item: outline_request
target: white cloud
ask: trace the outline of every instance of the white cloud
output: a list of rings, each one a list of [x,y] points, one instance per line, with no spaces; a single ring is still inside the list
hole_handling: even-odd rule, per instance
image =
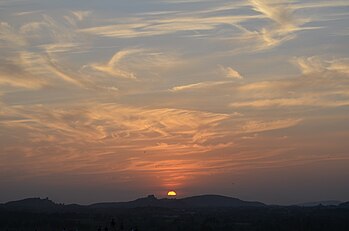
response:
[[[156,19],[152,15],[146,14],[141,17],[136,17],[122,18],[117,20],[122,20],[122,23],[85,28],[80,30],[81,32],[106,37],[127,38],[146,37],[173,34],[180,32],[186,32],[205,33],[216,29],[224,25],[230,25],[251,20],[262,18],[264,16],[256,15],[241,15],[213,16],[205,15],[205,13],[209,13],[212,11],[210,10],[206,12],[201,11],[191,12],[184,12],[169,14],[160,14]],[[229,9],[232,7],[227,7],[225,9]]]
[[[233,79],[243,79],[243,76],[237,71],[231,67],[226,67],[220,66],[220,68],[222,72],[225,76],[225,77]]]
[[[207,88],[219,85],[221,85],[226,84],[231,82],[223,81],[211,82],[207,81],[209,82],[203,82],[191,84],[186,85],[176,86],[171,89],[171,91],[175,92],[189,90],[193,90]]]
[[[25,46],[27,43],[26,39],[22,36],[11,26],[6,22],[0,22],[0,48],[3,47],[7,48],[11,47],[13,48],[17,48]]]
[[[297,125],[303,120],[299,119],[281,119],[283,120],[267,121],[250,121],[246,123],[242,126],[242,131],[243,131],[247,133],[264,132],[269,131],[283,129],[296,126]]]
[[[252,5],[254,10],[263,14],[268,18],[272,20],[281,26],[285,30],[292,30],[296,28],[301,24],[305,22],[304,21],[299,19],[300,18],[295,17],[294,12],[292,7],[290,6],[288,1],[280,0],[269,1],[259,0],[250,0],[251,5]]]
[[[319,27],[307,27],[303,25],[311,21],[311,18],[305,18],[296,14],[294,7],[296,3],[283,0],[264,1],[262,0],[249,0],[248,2],[254,11],[265,17],[263,18],[269,19],[269,22],[256,29],[249,29],[246,27],[235,23],[234,26],[239,29],[241,34],[233,37],[233,40],[241,44],[238,48],[234,49],[232,53],[236,54],[239,53],[252,53],[267,50],[279,46],[288,41],[295,39],[297,36],[296,32],[307,30],[313,30],[321,28]]]
[[[327,108],[347,106],[349,102],[347,91],[349,84],[349,63],[347,58],[337,58],[327,59],[317,56],[301,57],[293,58],[292,61],[301,71],[302,75],[298,77],[268,81],[255,82],[242,85],[237,88],[239,93],[239,100],[230,104],[231,107],[238,108],[252,108],[261,109],[272,108],[295,107],[303,108],[316,107],[329,107]]]
[[[91,67],[96,70],[100,72],[105,73],[113,77],[129,79],[136,79],[136,74],[129,70],[125,70],[120,64],[121,61],[128,56],[143,52],[145,50],[139,49],[130,49],[128,50],[123,50],[115,53],[111,59],[106,63],[104,64],[92,64]]]
[[[343,74],[349,74],[349,59],[346,58],[342,59],[329,59],[329,60],[322,58],[318,56],[313,56],[311,57],[297,57],[292,60],[292,61],[301,71],[304,75],[308,75],[318,73],[331,72],[335,72]]]
[[[76,20],[82,21],[91,14],[91,11],[74,11],[70,12],[78,19]]]
[[[230,106],[238,108],[256,108],[289,107],[304,106],[311,107],[336,107],[345,106],[349,105],[349,99],[339,100],[331,100],[327,99],[320,95],[316,95],[312,96],[304,96],[297,98],[282,98],[270,99],[258,100],[243,102],[231,103]],[[341,94],[344,96],[344,94],[340,93]]]

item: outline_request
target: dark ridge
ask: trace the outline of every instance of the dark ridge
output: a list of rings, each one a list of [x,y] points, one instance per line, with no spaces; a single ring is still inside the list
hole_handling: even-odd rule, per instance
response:
[[[74,212],[79,211],[83,209],[86,209],[86,206],[84,206],[76,204],[69,204],[67,205],[55,203],[47,198],[43,199],[39,198],[26,198],[28,199],[24,199],[16,201],[11,201],[4,204],[0,204],[0,209],[4,209],[12,211],[36,212],[40,213],[43,212]]]
[[[320,206],[320,205],[325,206],[337,206],[341,204],[342,203],[341,201],[333,200],[329,200],[327,201],[323,201],[309,202],[297,204],[297,206],[305,207],[309,207]]]
[[[248,201],[244,201],[236,198],[226,197],[228,196],[212,195],[201,195],[199,196],[195,196],[182,199],[183,202],[191,207],[258,207],[265,206],[265,204],[258,202],[252,201],[254,202]]]
[[[25,210],[42,211],[57,210],[60,206],[60,205],[55,203],[47,198],[46,199],[36,198],[26,198],[28,199],[24,199],[16,201],[11,201],[4,204],[3,205],[4,208],[16,210]]]
[[[153,195],[149,195],[148,197],[142,198],[137,199],[132,201],[126,202],[106,202],[93,204],[88,206],[90,208],[128,208],[143,207],[158,206],[159,202],[159,200]]]
[[[349,208],[349,201],[347,202],[342,203],[339,205],[340,207]]]
[[[101,203],[93,204],[88,207],[93,208],[126,208],[149,207],[154,207],[177,208],[194,208],[225,207],[230,207],[234,208],[239,207],[258,207],[265,206],[265,204],[258,202],[251,202],[229,197],[217,195],[204,195],[196,196],[180,199],[157,199],[155,196],[151,195],[150,196],[132,201],[126,202],[119,202]]]

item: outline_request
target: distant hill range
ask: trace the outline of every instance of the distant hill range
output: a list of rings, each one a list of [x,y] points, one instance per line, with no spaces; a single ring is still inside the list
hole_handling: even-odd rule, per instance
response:
[[[13,210],[23,210],[28,211],[26,210],[35,211],[50,211],[58,209],[61,207],[60,205],[55,203],[47,198],[46,199],[34,198],[29,198],[21,200],[8,202],[0,205],[0,208],[3,208]]]
[[[88,207],[93,208],[126,208],[149,207],[186,208],[195,208],[230,207],[258,207],[265,206],[265,204],[258,202],[251,202],[229,197],[216,195],[205,195],[189,197],[181,199],[166,199],[168,198],[161,199],[157,199],[154,195],[150,195],[147,197],[138,199],[133,201],[127,202],[117,202],[101,203],[93,204]]]
[[[333,200],[329,200],[327,201],[323,201],[309,202],[297,204],[297,206],[305,207],[309,207],[320,206],[320,205],[325,206],[337,206],[341,204],[342,203],[341,201]]]
[[[245,201],[235,198],[217,195],[203,195],[177,199],[169,199],[167,198],[159,199],[152,195],[127,202],[111,202],[99,203],[88,205],[82,205],[72,204],[66,205],[62,204],[58,204],[48,199],[35,198],[31,198],[15,201],[8,202],[0,205],[0,209],[40,212],[72,212],[84,210],[115,209],[127,209],[147,207],[170,208],[188,209],[193,208],[230,208],[253,207],[264,207],[268,206],[260,202],[252,201]],[[345,208],[349,208],[349,202],[341,203],[338,201],[321,201],[317,202],[313,202],[300,204],[296,206],[311,207],[322,205],[323,206],[337,206]]]
[[[267,206],[260,202],[252,202],[224,196],[214,195],[206,195],[196,196],[179,199],[166,199],[168,198],[159,199],[152,195],[147,196],[149,197],[141,198],[127,202],[114,202],[98,203],[84,206],[73,204],[68,205],[58,204],[48,199],[32,198],[8,202],[4,204],[0,204],[0,208],[14,210],[36,211],[40,212],[47,211],[58,211],[62,210],[67,211],[71,211],[83,209],[118,209],[133,208],[150,207],[173,208],[218,208],[257,207]]]
[[[338,206],[342,207],[349,208],[349,200],[348,202],[342,203]]]

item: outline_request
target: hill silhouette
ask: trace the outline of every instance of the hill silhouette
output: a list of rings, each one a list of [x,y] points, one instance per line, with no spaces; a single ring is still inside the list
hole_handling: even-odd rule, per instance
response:
[[[239,207],[258,207],[265,206],[265,204],[258,202],[253,202],[245,201],[235,198],[217,195],[204,195],[189,197],[181,199],[166,199],[168,198],[161,199],[157,199],[154,195],[150,195],[144,198],[140,198],[136,200],[127,202],[121,202],[101,203],[93,204],[88,207],[93,208],[126,208],[149,207],[153,207],[176,208],[198,208],[221,207],[230,207],[234,208]]]
[[[60,206],[47,198],[46,199],[36,198],[27,198],[25,199],[24,199],[16,201],[11,201],[4,204],[3,204],[2,208],[3,207],[10,209],[32,210],[51,210],[56,209]]]
[[[190,197],[179,199],[169,199],[167,198],[159,199],[152,195],[127,202],[112,202],[98,203],[84,206],[82,205],[72,204],[68,205],[58,204],[48,199],[33,198],[29,198],[21,200],[8,202],[0,206],[2,208],[14,210],[46,211],[68,210],[89,209],[115,209],[151,207],[172,208],[225,208],[250,207],[261,207],[266,205],[260,202],[255,202],[245,201],[235,198],[217,195],[203,195]]]
[[[182,199],[181,200],[183,203],[189,207],[258,207],[265,206],[265,204],[258,202],[245,201],[235,198],[217,195],[202,195],[200,196],[195,196]]]
[[[341,201],[333,200],[329,200],[327,201],[323,201],[309,202],[297,204],[297,206],[308,207],[321,206],[319,205],[326,206],[337,206],[341,204],[342,203]]]
[[[342,207],[349,208],[349,201],[347,202],[342,203],[338,206]]]
[[[230,197],[218,195],[202,195],[176,199],[163,198],[159,199],[152,195],[149,196],[126,202],[109,202],[97,203],[89,205],[67,204],[69,205],[59,204],[47,198],[43,199],[39,198],[29,198],[16,201],[11,201],[0,205],[0,208],[4,209],[40,212],[55,212],[59,211],[64,212],[72,212],[93,209],[129,209],[150,207],[183,209],[198,208],[234,208],[257,207],[273,207],[257,201],[246,201]],[[311,202],[299,204],[295,206],[306,207],[315,207],[320,205],[325,206],[336,206],[345,208],[349,208],[349,202],[342,203],[338,201],[321,201],[317,202]]]
[[[24,199],[15,201],[11,201],[3,204],[0,204],[0,208],[15,211],[39,212],[59,212],[57,211],[66,212],[72,212],[79,211],[86,208],[86,207],[81,205],[75,204],[63,205],[65,204],[59,204],[52,201],[47,198],[43,199],[39,198],[28,198]]]
[[[146,197],[127,202],[116,202],[100,203],[89,205],[80,205],[74,204],[66,205],[56,203],[48,199],[31,198],[0,204],[0,230],[14,231],[19,230],[27,231],[39,230],[82,230],[86,231],[115,230],[135,230],[152,231],[157,230],[178,231],[241,230],[248,231],[265,230],[272,231],[309,230],[326,231],[330,230],[343,231],[348,231],[349,223],[349,201],[338,206],[314,206],[310,207],[298,206],[284,206],[268,205],[258,202],[252,202],[224,196],[214,195],[203,195],[177,199],[171,199],[165,198],[159,199],[151,195]]]

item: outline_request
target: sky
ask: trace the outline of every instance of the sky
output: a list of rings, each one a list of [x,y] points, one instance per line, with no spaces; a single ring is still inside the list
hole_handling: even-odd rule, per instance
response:
[[[125,201],[152,194],[162,198],[170,190],[175,190],[180,197],[202,194],[218,194],[276,204],[285,204],[321,200],[349,201],[349,1],[343,0],[103,0],[96,1],[85,0],[0,0],[0,202],[30,197],[48,197],[58,202],[86,204],[103,201]]]

